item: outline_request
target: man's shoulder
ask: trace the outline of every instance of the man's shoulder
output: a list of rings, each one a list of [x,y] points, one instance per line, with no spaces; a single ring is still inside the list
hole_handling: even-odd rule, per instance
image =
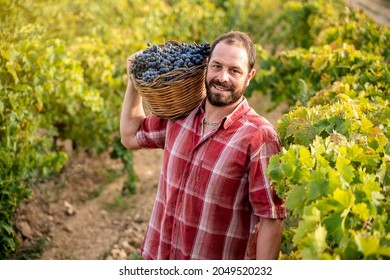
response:
[[[247,125],[253,126],[254,129],[265,138],[278,138],[276,130],[274,126],[268,119],[263,116],[259,115],[254,109],[250,109],[252,110],[249,110],[245,117]]]
[[[268,119],[263,116],[258,114],[255,110],[251,108],[247,113],[245,116],[249,124],[253,125],[259,128],[263,128],[276,130],[274,126]]]

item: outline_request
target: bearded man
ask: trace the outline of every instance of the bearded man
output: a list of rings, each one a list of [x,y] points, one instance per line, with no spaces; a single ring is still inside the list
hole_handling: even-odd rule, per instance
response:
[[[207,94],[201,104],[184,117],[171,120],[159,118],[152,114],[146,116],[142,104],[142,99],[129,78],[121,113],[120,129],[122,144],[129,149],[164,149],[163,163],[154,207],[141,250],[142,257],[149,259],[278,259],[281,243],[285,213],[282,199],[278,197],[265,173],[269,158],[280,151],[280,141],[271,123],[251,109],[244,95],[246,89],[256,72],[254,68],[256,55],[253,43],[246,33],[231,31],[222,35],[213,42],[207,62],[206,83]],[[135,54],[128,59],[128,70]]]

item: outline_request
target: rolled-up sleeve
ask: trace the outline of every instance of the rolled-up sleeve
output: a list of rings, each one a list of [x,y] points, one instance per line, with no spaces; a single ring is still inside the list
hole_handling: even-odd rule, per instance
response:
[[[163,149],[165,144],[166,134],[166,129],[168,120],[159,118],[154,115],[150,114],[147,118],[144,119],[136,135],[137,140],[141,148],[147,148],[151,149],[155,148],[159,148]]]
[[[251,156],[251,160],[249,174],[249,196],[255,215],[259,217],[272,219],[285,218],[286,214],[285,207],[283,206],[284,202],[281,198],[278,197],[274,189],[270,180],[267,176],[265,171],[268,166],[270,157],[280,152],[281,148],[279,139],[275,136],[263,139],[262,143],[258,151]]]

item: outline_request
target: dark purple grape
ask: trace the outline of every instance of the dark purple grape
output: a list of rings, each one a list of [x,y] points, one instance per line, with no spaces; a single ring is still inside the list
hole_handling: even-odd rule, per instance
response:
[[[176,44],[168,43],[165,46],[153,45],[149,42],[146,49],[140,54],[136,56],[133,64],[132,71],[136,78],[148,83],[152,82],[159,76],[175,69],[187,67],[188,68],[195,66],[202,65],[205,59],[210,54],[210,46],[208,43],[198,44],[192,43],[194,44],[180,43]],[[169,80],[174,79],[171,76]]]

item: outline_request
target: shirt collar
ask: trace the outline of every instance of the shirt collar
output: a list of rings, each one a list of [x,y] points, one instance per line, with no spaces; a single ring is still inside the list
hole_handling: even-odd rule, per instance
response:
[[[227,128],[237,120],[247,113],[251,108],[248,103],[247,99],[244,97],[242,101],[237,105],[233,112],[225,117],[222,122],[223,122],[222,126],[225,130]],[[199,105],[198,108],[197,112],[202,114],[203,116],[205,112],[205,110],[204,110],[206,98],[204,98]]]

